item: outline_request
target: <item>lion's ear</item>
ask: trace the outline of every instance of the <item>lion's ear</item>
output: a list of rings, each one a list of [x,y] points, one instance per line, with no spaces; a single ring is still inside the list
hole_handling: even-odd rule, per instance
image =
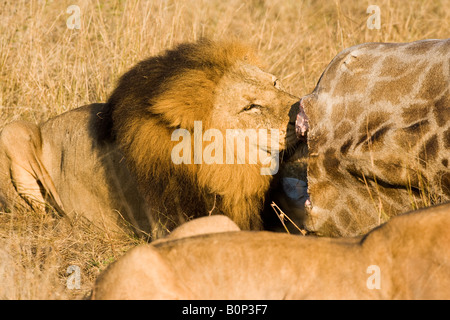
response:
[[[257,55],[252,52],[250,53],[249,53],[244,56],[243,63],[256,67],[263,71],[263,70],[267,70],[268,68],[267,64],[262,61]]]

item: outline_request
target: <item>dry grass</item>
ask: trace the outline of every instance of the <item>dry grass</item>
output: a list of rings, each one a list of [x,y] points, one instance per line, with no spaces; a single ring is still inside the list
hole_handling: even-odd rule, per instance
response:
[[[104,230],[100,230],[81,217],[76,217],[72,222],[72,226],[64,220],[30,212],[0,213],[0,299],[60,299],[83,298],[89,296],[92,284],[99,272],[128,249],[144,241],[125,234],[110,234]],[[72,276],[76,274],[66,272],[69,266],[79,267],[81,278],[79,289],[68,289],[67,282],[72,283]]]
[[[287,90],[298,96],[306,94],[313,89],[322,71],[331,59],[344,48],[358,43],[376,41],[401,42],[429,38],[447,38],[450,27],[450,4],[449,0],[377,1],[381,11],[381,30],[370,30],[366,27],[368,2],[361,1],[267,0],[231,1],[207,0],[173,1],[169,0],[57,1],[5,0],[0,8],[0,128],[6,123],[20,118],[39,123],[49,117],[88,103],[105,101],[119,76],[136,62],[180,42],[194,40],[204,36],[216,39],[232,35],[254,45],[266,60],[268,71],[280,76]],[[63,220],[21,212],[0,213],[0,299],[51,299],[82,298],[87,294],[96,275],[112,260],[138,241],[125,235],[115,237],[99,231],[80,219],[70,228]],[[77,4],[81,10],[81,30],[71,30],[66,27],[67,6]],[[71,264],[81,267],[81,290],[66,289],[67,269]]]

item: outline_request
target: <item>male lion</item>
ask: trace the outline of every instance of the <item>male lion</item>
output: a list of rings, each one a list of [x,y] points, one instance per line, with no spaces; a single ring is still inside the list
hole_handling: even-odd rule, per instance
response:
[[[133,248],[106,269],[97,279],[92,295],[92,299],[450,299],[450,203],[400,215],[362,237],[350,238],[327,238],[307,237],[263,231],[256,232],[230,231],[226,226],[217,233],[204,234],[178,239],[168,239],[153,245],[144,245]]]
[[[282,90],[278,78],[260,69],[258,60],[250,48],[236,41],[210,41],[204,39],[194,43],[186,43],[139,63],[123,75],[106,104],[94,104],[73,110],[49,120],[39,127],[23,122],[15,122],[5,127],[0,138],[0,199],[6,207],[23,206],[41,207],[45,203],[64,213],[78,212],[93,221],[102,223],[110,229],[124,218],[139,230],[150,232],[153,237],[159,237],[183,222],[194,217],[211,214],[226,214],[243,229],[257,229],[261,227],[260,213],[272,176],[262,174],[267,159],[272,165],[279,152],[298,142],[294,132],[295,112],[298,108],[298,99]],[[269,138],[258,136],[256,140],[245,130],[274,129]],[[250,154],[254,151],[258,151],[259,161],[252,162]],[[232,128],[234,135],[227,135]]]

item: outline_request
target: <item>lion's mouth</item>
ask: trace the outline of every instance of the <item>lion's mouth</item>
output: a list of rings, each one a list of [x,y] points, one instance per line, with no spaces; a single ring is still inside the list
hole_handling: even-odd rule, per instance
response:
[[[299,112],[297,115],[295,123],[295,131],[298,139],[299,138],[304,137],[307,132],[309,128],[309,120],[306,114],[302,105],[302,100],[301,98],[299,105]]]

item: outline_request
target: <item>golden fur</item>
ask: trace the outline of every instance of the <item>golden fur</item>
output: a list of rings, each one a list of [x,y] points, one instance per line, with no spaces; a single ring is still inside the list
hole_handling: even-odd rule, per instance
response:
[[[110,230],[123,226],[124,219],[138,231],[143,230],[156,238],[166,234],[178,225],[192,218],[212,214],[224,214],[230,217],[243,229],[261,228],[260,213],[272,176],[261,174],[262,164],[173,164],[170,151],[180,142],[170,140],[175,129],[187,129],[192,135],[195,121],[201,121],[203,132],[212,127],[225,135],[225,129],[245,129],[274,128],[281,132],[278,146],[281,151],[296,143],[293,125],[299,99],[282,90],[276,77],[261,70],[256,56],[247,46],[235,41],[218,41],[201,40],[195,43],[182,44],[157,56],[144,60],[123,75],[106,104],[94,104],[75,109],[51,119],[39,126],[15,122],[6,126],[0,138],[0,201],[4,207],[27,206],[30,198],[48,204],[67,213],[76,212]],[[21,174],[14,175],[14,169],[27,162],[32,169],[15,170]],[[20,185],[26,185],[26,189],[20,191]]]
[[[244,231],[213,233],[178,239],[169,239],[154,245],[144,245],[133,248],[106,269],[97,279],[92,295],[92,299],[450,299],[450,203],[397,216],[362,237],[350,238],[322,238],[297,236],[263,231],[251,232]]]

